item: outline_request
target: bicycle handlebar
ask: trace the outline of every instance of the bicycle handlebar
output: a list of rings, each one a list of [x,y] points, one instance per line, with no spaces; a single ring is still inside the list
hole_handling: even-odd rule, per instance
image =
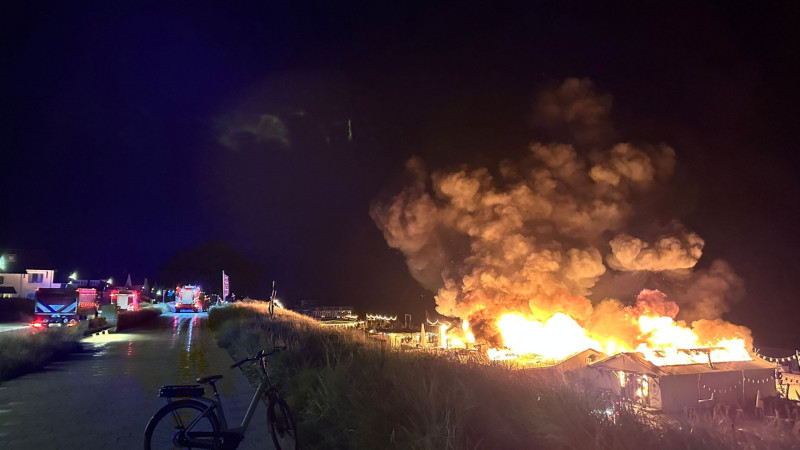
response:
[[[252,357],[248,357],[237,362],[230,366],[231,369],[236,368],[247,362],[256,361],[271,355],[277,352],[277,351],[286,350],[286,346],[275,346],[272,351],[267,353],[262,349],[256,356]]]

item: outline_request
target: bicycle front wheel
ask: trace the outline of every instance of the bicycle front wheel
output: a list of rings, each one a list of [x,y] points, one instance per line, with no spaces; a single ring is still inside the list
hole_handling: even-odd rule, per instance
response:
[[[275,397],[268,403],[268,422],[273,441],[277,450],[295,450],[299,448],[297,440],[297,430],[289,408],[285,401],[279,397]]]
[[[218,436],[220,430],[219,421],[213,412],[202,415],[208,406],[204,403],[194,400],[186,399],[172,402],[157,411],[148,423],[145,430],[144,450],[155,450],[185,448],[217,448],[222,441]],[[200,418],[193,426],[189,427],[199,416]]]

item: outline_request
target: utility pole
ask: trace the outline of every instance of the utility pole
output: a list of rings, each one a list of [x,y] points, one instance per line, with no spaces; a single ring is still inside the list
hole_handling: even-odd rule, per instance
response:
[[[276,295],[275,281],[273,280],[272,286],[272,290],[269,302],[269,309],[270,317],[274,317],[274,302]]]

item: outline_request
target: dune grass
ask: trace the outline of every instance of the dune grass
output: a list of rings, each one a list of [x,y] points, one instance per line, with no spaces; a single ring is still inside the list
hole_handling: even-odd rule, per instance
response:
[[[81,346],[79,342],[82,337],[82,330],[75,328],[54,328],[35,332],[25,335],[13,335],[0,337],[0,381],[5,381],[42,368],[48,363],[54,360],[80,350]]]
[[[253,303],[214,308],[209,312],[209,319],[221,345],[237,359],[277,345],[287,345],[290,351],[276,354],[271,360],[271,375],[297,416],[301,442],[304,448],[337,449],[390,448],[439,449],[636,449],[649,448],[670,449],[793,448],[798,442],[761,439],[754,434],[734,439],[728,422],[711,418],[706,423],[680,424],[661,416],[625,410],[614,424],[602,412],[607,405],[599,396],[573,390],[575,385],[554,372],[509,369],[505,366],[455,362],[425,353],[391,350],[357,332],[321,328],[312,319],[287,311],[277,310],[274,318],[269,317],[263,304]],[[253,371],[247,374],[254,383],[258,375]]]

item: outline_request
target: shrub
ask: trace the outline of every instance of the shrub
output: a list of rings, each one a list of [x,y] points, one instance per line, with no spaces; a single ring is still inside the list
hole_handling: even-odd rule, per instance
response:
[[[143,308],[136,311],[128,311],[120,313],[117,320],[117,330],[123,330],[143,326],[149,324],[161,315],[162,311],[156,308]]]
[[[104,317],[99,317],[95,318],[89,318],[87,326],[88,330],[96,330],[108,326],[108,320]]]
[[[77,351],[81,349],[79,341],[82,337],[82,330],[75,328],[53,328],[35,332],[27,335],[0,336],[0,381],[4,381],[42,368],[49,362]]]

